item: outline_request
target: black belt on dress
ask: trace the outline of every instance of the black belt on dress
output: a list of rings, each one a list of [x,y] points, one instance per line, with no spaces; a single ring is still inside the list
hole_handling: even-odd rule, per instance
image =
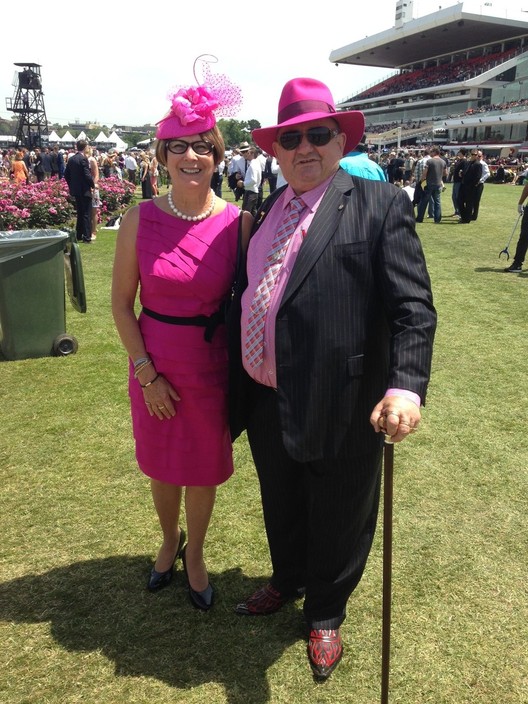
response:
[[[217,326],[225,322],[224,310],[218,310],[210,316],[201,315],[192,317],[185,317],[171,316],[158,313],[147,308],[143,307],[142,312],[148,316],[162,322],[174,325],[186,325],[204,327],[204,340],[211,343],[214,332]]]

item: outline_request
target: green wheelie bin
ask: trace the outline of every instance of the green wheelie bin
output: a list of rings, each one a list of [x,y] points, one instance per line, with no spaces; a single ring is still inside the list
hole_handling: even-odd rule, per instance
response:
[[[76,352],[78,347],[77,340],[66,333],[65,292],[67,288],[73,307],[79,312],[86,313],[86,299],[80,250],[72,235],[59,230],[24,230],[20,231],[0,231],[0,350],[5,360],[24,359],[54,355],[65,356]]]

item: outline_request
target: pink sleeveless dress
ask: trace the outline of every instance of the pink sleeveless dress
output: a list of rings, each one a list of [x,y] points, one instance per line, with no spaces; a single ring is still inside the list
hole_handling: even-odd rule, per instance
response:
[[[183,486],[214,486],[226,481],[233,472],[232,453],[227,414],[227,337],[224,323],[217,327],[210,343],[204,340],[204,327],[171,324],[153,319],[142,312],[138,318],[147,351],[159,373],[164,375],[177,391],[182,400],[175,403],[176,416],[162,421],[148,413],[140,386],[129,368],[129,391],[137,460],[140,468],[146,475],[157,480]],[[239,208],[229,203],[223,212],[193,224],[166,213],[151,200],[140,204],[140,217],[137,236],[137,253],[140,276],[140,301],[143,306],[159,314],[182,317],[209,316],[219,310],[230,291],[235,268],[239,212]]]

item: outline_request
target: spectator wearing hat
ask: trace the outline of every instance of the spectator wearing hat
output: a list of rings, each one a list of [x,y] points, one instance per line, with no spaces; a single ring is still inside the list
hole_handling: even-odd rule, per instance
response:
[[[246,171],[246,162],[243,153],[249,149],[249,145],[247,142],[243,142],[239,147],[233,150],[233,154],[228,169],[228,184],[234,194],[235,200],[237,203],[243,196],[244,192],[243,185],[239,187],[238,182],[243,179]]]
[[[417,429],[428,383],[436,318],[429,279],[408,195],[391,184],[351,176],[339,167],[340,159],[358,146],[364,132],[364,115],[359,111],[337,112],[328,87],[312,78],[294,78],[283,87],[276,126],[253,130],[253,140],[264,152],[275,155],[288,185],[275,191],[263,205],[250,239],[247,260],[247,281],[241,280],[230,310],[230,335],[236,340],[238,319],[242,337],[232,347],[240,349],[242,371],[238,374],[232,357],[232,389],[237,389],[237,404],[232,406],[232,436],[246,428],[258,476],[272,567],[270,581],[236,606],[237,614],[254,617],[279,611],[289,600],[304,597],[304,614],[309,632],[307,655],[316,680],[327,679],[343,655],[340,627],[345,618],[347,601],[362,577],[374,535],[379,500],[382,447],[385,433],[398,443]]]
[[[470,224],[473,213],[475,201],[477,197],[477,191],[482,175],[482,166],[480,162],[477,148],[470,151],[470,158],[467,165],[464,170],[461,182],[458,201],[460,218],[458,224]]]
[[[261,163],[258,157],[257,150],[253,147],[249,147],[241,151],[246,161],[246,170],[244,178],[239,180],[237,185],[244,190],[242,210],[249,212],[254,216],[259,205],[259,197],[262,181],[262,168]]]

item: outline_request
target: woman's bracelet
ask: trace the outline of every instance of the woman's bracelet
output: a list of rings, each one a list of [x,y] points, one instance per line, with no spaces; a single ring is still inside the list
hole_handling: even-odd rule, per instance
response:
[[[152,380],[145,384],[142,384],[140,383],[141,388],[146,388],[153,384],[159,377],[160,375],[158,372],[155,377]]]
[[[138,379],[138,376],[144,369],[152,364],[152,360],[148,360],[134,368],[134,377]]]
[[[152,361],[150,359],[150,357],[140,357],[142,358],[138,358],[133,364],[134,368],[135,369],[142,364],[148,361]]]

